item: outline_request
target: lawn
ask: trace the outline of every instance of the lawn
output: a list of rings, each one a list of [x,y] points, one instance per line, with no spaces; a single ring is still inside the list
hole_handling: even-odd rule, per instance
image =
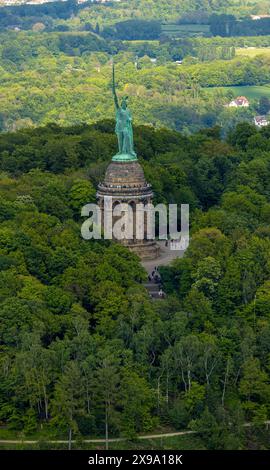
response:
[[[255,57],[259,55],[266,55],[270,56],[270,47],[263,47],[259,48],[253,47],[249,47],[245,48],[236,48],[236,55],[239,56],[246,56],[251,58]]]
[[[133,44],[138,44],[138,45],[147,43],[149,45],[158,46],[159,44],[159,40],[148,40],[144,39],[142,40],[126,40],[122,41],[123,43],[129,45],[130,43]]]
[[[250,99],[260,99],[261,96],[266,96],[270,98],[270,85],[266,85],[262,86],[241,86],[229,87],[233,92],[236,96],[245,96]]]
[[[270,100],[270,83],[269,85],[255,86],[241,86],[219,87],[213,87],[205,89],[206,90],[211,92],[219,90],[225,92],[232,91],[235,96],[235,97],[240,96],[245,96],[249,99],[254,100],[258,100],[263,96],[267,96]]]
[[[210,27],[209,25],[199,24],[180,24],[182,25],[174,24],[163,24],[162,27],[162,32],[168,36],[171,37],[180,37],[178,38],[189,36],[208,36],[210,33]]]

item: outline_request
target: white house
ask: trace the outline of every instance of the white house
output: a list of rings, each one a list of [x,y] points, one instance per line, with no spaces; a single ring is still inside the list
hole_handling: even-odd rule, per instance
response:
[[[269,125],[270,123],[270,122],[267,117],[267,116],[262,115],[264,116],[255,116],[254,118],[254,122],[257,127],[264,127]]]
[[[250,104],[248,99],[246,97],[242,96],[240,96],[230,102],[228,106],[231,107],[249,107]]]
[[[255,21],[261,20],[266,18],[270,18],[270,15],[266,14],[262,15],[251,15],[251,19]]]

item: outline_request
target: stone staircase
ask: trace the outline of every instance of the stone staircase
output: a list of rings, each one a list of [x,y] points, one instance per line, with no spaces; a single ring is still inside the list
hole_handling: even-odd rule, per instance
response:
[[[153,300],[163,300],[163,297],[159,296],[159,284],[157,283],[148,281],[148,282],[144,284],[144,287],[148,290],[149,296]]]
[[[148,275],[151,275],[155,269],[155,267],[166,266],[171,264],[174,259],[181,258],[183,255],[185,253],[177,250],[172,250],[170,245],[166,244],[166,241],[158,241],[157,244],[159,248],[159,257],[151,260],[147,260],[145,259],[141,261],[141,263]],[[159,286],[160,284],[153,281],[149,281],[143,285],[149,291],[149,296],[154,300],[162,300],[167,296],[159,296]]]

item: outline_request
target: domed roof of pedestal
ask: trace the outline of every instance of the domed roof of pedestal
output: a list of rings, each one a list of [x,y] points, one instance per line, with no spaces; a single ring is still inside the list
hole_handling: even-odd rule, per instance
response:
[[[122,162],[114,162],[112,161],[108,167],[105,176],[103,184],[109,187],[130,187],[128,188],[137,187],[146,187],[147,185],[142,167],[141,166],[138,161]]]

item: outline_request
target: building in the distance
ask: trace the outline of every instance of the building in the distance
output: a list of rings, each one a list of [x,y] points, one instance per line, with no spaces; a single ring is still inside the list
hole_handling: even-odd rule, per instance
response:
[[[228,107],[237,107],[235,108],[244,107],[249,107],[250,105],[249,101],[246,97],[242,96],[240,96],[234,99],[229,103]]]
[[[254,122],[257,127],[259,127],[259,128],[268,126],[270,123],[269,119],[264,115],[260,115],[262,116],[255,116],[254,118]]]
[[[252,15],[250,16],[253,21],[257,21],[259,20],[266,19],[270,18],[270,15],[268,14],[265,14],[261,15]]]

